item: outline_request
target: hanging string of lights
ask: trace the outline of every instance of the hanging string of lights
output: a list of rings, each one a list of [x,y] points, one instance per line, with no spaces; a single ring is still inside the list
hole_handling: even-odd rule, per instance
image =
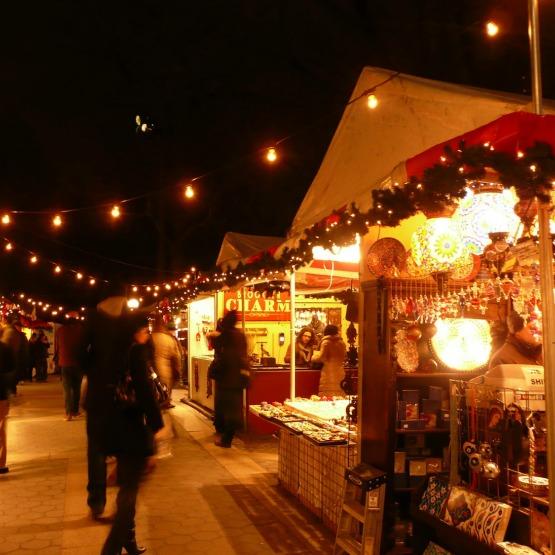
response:
[[[31,313],[35,312],[37,320],[43,317],[60,317],[64,316],[68,319],[72,314],[78,315],[79,319],[84,320],[87,308],[84,306],[77,308],[67,308],[62,305],[36,298],[37,297],[21,292],[17,296],[17,301],[6,296],[17,310],[23,310],[27,313]]]
[[[38,215],[48,216],[53,229],[61,229],[64,225],[66,216],[70,214],[88,211],[103,210],[107,212],[112,220],[119,220],[124,214],[124,206],[137,200],[157,195],[169,189],[177,187],[182,190],[183,196],[186,201],[193,201],[197,194],[197,184],[203,179],[213,174],[218,173],[235,165],[240,161],[253,158],[253,156],[260,157],[268,164],[276,164],[279,160],[279,146],[297,136],[311,124],[298,131],[282,137],[265,147],[243,155],[225,164],[196,176],[177,185],[173,184],[114,202],[107,202],[81,207],[72,207],[55,210],[28,210],[22,209],[1,211],[0,223],[6,227],[14,224],[17,216]],[[346,105],[350,105],[361,100],[366,100],[369,109],[375,109],[379,103],[377,93],[379,88],[385,85],[398,76],[400,72],[397,72],[349,101]],[[143,123],[137,127],[141,132],[152,131],[152,125]],[[141,120],[140,116],[136,117]]]

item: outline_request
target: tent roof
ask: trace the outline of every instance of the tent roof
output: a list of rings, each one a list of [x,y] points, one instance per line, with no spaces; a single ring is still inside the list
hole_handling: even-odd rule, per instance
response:
[[[235,267],[239,261],[254,255],[257,255],[265,251],[274,249],[282,243],[284,239],[280,237],[251,235],[243,234],[232,232],[227,232],[224,237],[216,263],[219,266],[224,265],[228,267]]]
[[[397,164],[455,136],[468,132],[508,113],[529,110],[531,100],[527,97],[440,82],[404,74],[400,74],[376,90],[379,104],[376,110],[369,110],[363,99],[347,106],[320,167],[293,221],[289,234],[291,239],[301,234],[303,230],[328,216],[334,211],[354,202],[362,209],[369,209],[371,200],[370,191],[383,184]],[[367,66],[362,71],[351,98],[355,98],[394,75],[392,71]],[[545,102],[545,113],[555,114],[555,102]]]

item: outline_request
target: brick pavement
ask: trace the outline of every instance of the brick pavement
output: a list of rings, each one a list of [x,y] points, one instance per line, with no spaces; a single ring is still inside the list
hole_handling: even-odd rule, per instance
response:
[[[215,447],[210,422],[189,407],[176,402],[177,407],[170,412],[175,436],[172,442],[173,456],[159,461],[155,470],[140,490],[137,517],[137,536],[152,555],[169,555],[185,553],[227,554],[314,553],[330,553],[333,539],[320,523],[276,486],[276,445],[273,439],[262,440],[246,436],[229,451]],[[97,555],[109,528],[89,519],[85,499],[86,469],[84,420],[66,422],[63,417],[62,389],[59,382],[51,376],[50,383],[26,385],[20,388],[21,394],[12,407],[8,427],[8,462],[11,473],[0,476],[0,553],[54,555]],[[112,507],[116,489],[110,487],[108,507]]]

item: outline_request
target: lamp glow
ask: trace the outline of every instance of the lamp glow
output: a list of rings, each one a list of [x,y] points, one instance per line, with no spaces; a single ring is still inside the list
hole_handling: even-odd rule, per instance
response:
[[[452,370],[465,371],[477,370],[487,364],[491,353],[491,336],[489,323],[485,320],[457,318],[438,319],[435,324],[437,331],[431,340],[432,349],[443,365]]]
[[[138,308],[140,304],[138,299],[134,298],[130,298],[127,302],[127,306],[132,310],[136,309]]]
[[[377,107],[379,103],[378,99],[375,94],[369,94],[367,97],[367,104],[368,108],[373,109],[377,108]]]
[[[7,225],[11,223],[11,219],[10,215],[6,213],[2,217],[2,224]]]
[[[89,283],[92,287],[93,286],[96,284],[96,280],[95,278],[91,278],[89,281]]]
[[[57,227],[61,227],[63,221],[60,215],[58,213],[57,216],[56,214],[52,220],[52,222],[53,226]]]
[[[273,147],[267,149],[266,154],[266,160],[271,163],[273,163],[278,160],[276,159],[278,158],[276,149]]]
[[[195,192],[194,188],[192,184],[188,184],[185,188],[184,194],[187,199],[191,199],[194,198],[195,194]]]
[[[56,265],[54,271],[57,274],[61,273],[61,267],[58,265]]]
[[[76,277],[77,280],[81,280],[83,278],[83,274],[81,272],[77,272]]]
[[[13,246],[9,241],[5,246],[5,250],[8,251],[8,252],[13,250]]]
[[[119,206],[118,205],[114,205],[112,208],[111,213],[112,218],[116,219],[120,217],[121,215],[121,211]]]
[[[30,259],[30,263],[32,264],[36,264],[38,261],[38,257],[35,255],[33,255]]]
[[[487,35],[492,38],[498,35],[500,29],[498,25],[498,24],[492,21],[488,21],[485,26]]]

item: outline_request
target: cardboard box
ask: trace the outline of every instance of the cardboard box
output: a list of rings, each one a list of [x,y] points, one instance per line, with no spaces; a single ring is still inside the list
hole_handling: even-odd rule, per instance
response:
[[[442,458],[432,457],[434,458],[426,458],[426,468],[427,474],[434,474],[442,472],[443,468],[443,462]]]
[[[428,428],[436,428],[437,426],[437,413],[421,413],[421,418],[426,421],[425,427]]]
[[[423,399],[422,402],[422,412],[425,413],[437,413],[442,408],[441,405],[441,401],[440,401],[433,399]]]
[[[429,386],[429,399],[441,402],[444,396],[444,388],[436,386]]]
[[[394,454],[394,474],[406,474],[406,452],[402,451],[396,451]]]
[[[426,474],[426,459],[415,459],[413,460],[409,460],[409,487],[417,487],[425,480]]]
[[[414,403],[406,402],[406,416],[405,420],[418,420],[419,418],[419,407],[418,403]]]
[[[422,419],[417,419],[415,420],[406,420],[400,421],[399,426],[401,429],[406,430],[421,430],[425,429],[425,427],[426,421]]]
[[[406,389],[408,390],[402,390],[401,393],[401,399],[402,401],[406,401],[408,403],[418,404],[420,400],[420,390],[410,390]]]

